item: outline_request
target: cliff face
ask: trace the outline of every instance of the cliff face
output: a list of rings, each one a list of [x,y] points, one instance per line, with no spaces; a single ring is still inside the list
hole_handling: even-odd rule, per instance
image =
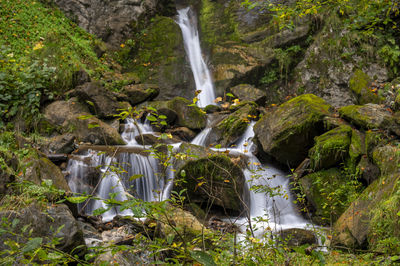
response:
[[[118,47],[124,39],[128,38],[133,32],[133,25],[140,23],[139,20],[144,17],[149,17],[155,14],[158,4],[162,1],[156,0],[109,0],[105,1],[89,0],[55,0],[55,2],[64,13],[81,27],[90,33],[99,37],[112,47]]]

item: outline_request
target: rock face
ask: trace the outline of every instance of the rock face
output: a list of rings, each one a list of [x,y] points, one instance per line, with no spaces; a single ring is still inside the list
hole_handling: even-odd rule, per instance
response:
[[[134,84],[123,87],[122,92],[127,95],[127,99],[126,99],[132,106],[136,106],[136,105],[146,101],[151,100],[158,96],[160,92],[159,86],[154,84]]]
[[[28,237],[38,237],[43,238],[43,243],[48,243],[55,236],[60,238],[60,242],[56,247],[65,252],[71,252],[78,246],[85,245],[82,232],[79,228],[77,221],[75,220],[67,206],[63,204],[54,206],[48,205],[45,209],[41,206],[33,204],[18,211],[0,211],[0,217],[5,219],[11,223],[14,219],[18,219],[19,222],[15,228],[16,233],[21,233],[27,235],[31,228],[33,233]],[[16,240],[15,236],[11,236],[7,234],[3,234],[1,237],[0,246],[1,251],[5,249],[4,240],[8,238]],[[21,229],[25,226],[28,226],[28,230],[22,233]],[[74,254],[79,254],[83,249],[74,250]]]
[[[159,1],[155,0],[114,0],[108,1],[86,0],[55,0],[55,2],[64,13],[81,27],[90,33],[96,35],[109,44],[114,47],[117,47],[133,33],[131,25],[138,22],[143,15],[149,16],[155,12],[155,9]]]
[[[205,148],[189,144],[182,144],[180,150],[189,154],[193,154],[195,159],[189,160],[185,162],[181,162],[176,166],[177,174],[175,190],[187,189],[188,198],[193,202],[200,205],[204,210],[208,206],[212,206],[228,212],[239,214],[243,208],[243,203],[241,198],[244,190],[245,180],[240,167],[232,162],[230,158],[224,155],[214,152],[206,150]],[[178,182],[181,178],[185,182]]]
[[[72,98],[68,101],[55,101],[45,108],[44,115],[45,119],[51,124],[59,128],[62,134],[72,131],[78,141],[89,142],[95,144],[106,144],[113,145],[124,144],[124,142],[116,129],[103,122],[90,114],[88,108],[80,103],[74,98]]]
[[[312,231],[296,228],[292,228],[294,229],[287,229],[280,232],[280,235],[283,241],[287,241],[287,245],[292,247],[294,246],[311,245],[315,244],[318,242],[316,237],[314,233]]]
[[[284,164],[288,163],[292,166],[297,166],[307,155],[307,150],[312,146],[314,137],[323,133],[324,127],[322,122],[325,116],[329,115],[331,107],[323,99],[311,94],[307,94],[295,98],[283,104],[265,115],[254,127],[255,135],[263,150],[278,161]]]

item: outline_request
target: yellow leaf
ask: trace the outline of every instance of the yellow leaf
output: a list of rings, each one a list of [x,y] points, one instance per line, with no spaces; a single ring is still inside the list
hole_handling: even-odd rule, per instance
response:
[[[120,47],[123,48],[125,47],[125,44],[121,44]]]
[[[173,137],[171,133],[167,133],[166,136],[170,139],[174,138]]]
[[[225,183],[229,183],[231,181],[226,179],[224,181]]]
[[[154,222],[151,223],[147,226],[151,228],[152,228],[157,226],[158,225]]]
[[[216,103],[221,102],[222,101],[222,97],[218,97],[213,101]]]
[[[38,42],[33,48],[33,50],[38,50],[43,48],[44,46],[42,42]]]

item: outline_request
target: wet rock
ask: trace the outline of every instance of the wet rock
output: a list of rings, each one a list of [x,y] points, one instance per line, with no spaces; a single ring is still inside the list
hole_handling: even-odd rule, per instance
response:
[[[204,111],[208,114],[214,113],[218,112],[222,110],[221,107],[216,105],[210,104],[211,105],[207,105],[204,109]]]
[[[265,104],[266,96],[266,92],[259,89],[258,89],[251,85],[245,84],[241,84],[234,87],[230,88],[230,90],[235,96],[239,98],[240,101],[249,101],[257,103],[257,104],[262,106]]]
[[[296,166],[306,158],[308,149],[312,146],[314,137],[320,135],[324,130],[323,121],[324,117],[329,115],[331,107],[323,99],[311,94],[307,94],[292,99],[266,114],[263,118],[258,121],[254,127],[255,135],[263,150],[265,152],[281,163]]]
[[[356,105],[346,106],[339,109],[340,116],[345,119],[351,122],[351,123],[364,129],[388,129],[394,133],[400,136],[400,129],[394,118],[390,112],[384,107],[380,105],[374,104],[368,104],[364,105]]]
[[[120,112],[119,110],[121,107],[116,98],[110,91],[106,90],[100,82],[96,81],[97,82],[89,82],[77,87],[74,93],[70,96],[77,96],[83,102],[89,101],[89,102],[93,103],[88,106],[91,112],[95,115],[102,119],[107,118],[111,118]]]
[[[318,241],[316,236],[314,232],[308,230],[296,228],[292,228],[294,229],[289,229],[283,230],[280,232],[280,236],[284,242],[285,243],[287,243],[287,245],[292,247],[296,247],[304,245],[309,245],[318,244]]]
[[[177,127],[179,128],[175,128],[168,131],[167,132],[180,139],[183,141],[189,142],[195,138],[197,134],[197,133],[193,131],[188,128],[184,127]]]
[[[211,144],[221,144],[222,148],[228,146],[236,142],[243,134],[246,130],[250,122],[250,117],[257,115],[256,107],[253,102],[253,104],[246,104],[233,113],[228,115],[221,121],[214,126],[212,131],[209,136]]]
[[[63,204],[57,205],[48,205],[44,207],[36,204],[33,204],[17,211],[11,210],[0,211],[0,217],[11,223],[15,219],[19,219],[19,222],[15,228],[16,233],[20,233],[26,236],[31,229],[32,233],[29,237],[39,237],[43,238],[43,243],[49,243],[53,237],[60,238],[59,242],[55,247],[67,253],[73,252],[73,254],[81,255],[85,248],[81,248],[77,250],[75,248],[82,245],[85,246],[83,235],[76,220],[75,220],[67,206]],[[7,248],[4,244],[4,240],[9,239],[16,240],[16,237],[6,234],[1,235],[0,247],[1,251]],[[23,226],[28,226],[28,230],[22,232]],[[23,238],[18,240],[24,242]]]
[[[86,106],[78,102],[76,98],[72,98],[68,101],[58,101],[54,102],[45,108],[44,113],[45,119],[51,124],[60,128],[61,128],[61,133],[68,133],[72,131],[76,137],[77,141],[88,142],[95,144],[106,144],[113,145],[124,144],[124,143],[117,130],[91,115],[90,115]]]
[[[171,144],[180,142],[180,140],[172,137],[172,138],[167,137],[162,139],[161,134],[143,134],[135,137],[135,140],[141,145],[153,145],[157,143]]]
[[[123,87],[122,92],[123,93],[127,95],[129,103],[133,106],[135,106],[143,102],[151,100],[157,97],[160,92],[160,89],[158,85],[152,84],[134,84]]]
[[[327,132],[322,135],[315,138],[315,145],[309,151],[309,156],[311,160],[311,168],[315,170],[323,169],[327,169],[343,161],[347,157],[349,152],[349,148],[351,141],[352,130],[350,126],[341,126]]]

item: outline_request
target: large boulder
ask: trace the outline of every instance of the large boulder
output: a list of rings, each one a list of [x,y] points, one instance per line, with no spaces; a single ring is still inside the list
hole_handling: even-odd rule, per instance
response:
[[[88,108],[84,105],[80,103],[74,98],[72,98],[68,101],[56,101],[47,106],[44,111],[44,117],[49,123],[59,128],[61,133],[72,132],[76,137],[78,141],[88,142],[96,144],[121,145],[125,143],[124,142],[116,129],[107,124],[90,114]]]
[[[364,105],[352,105],[343,107],[339,109],[340,116],[345,119],[351,122],[351,123],[364,129],[387,129],[396,134],[400,136],[400,128],[392,114],[383,106],[375,104],[368,104]]]
[[[28,166],[25,171],[24,179],[35,183],[39,185],[46,180],[52,180],[52,185],[69,193],[70,189],[64,176],[59,167],[58,167],[45,157],[40,156],[40,153],[35,155],[31,156],[23,162]]]
[[[375,165],[377,165],[382,175],[388,175],[394,173],[399,173],[400,171],[400,152],[399,143],[393,143],[391,144],[375,148],[372,153],[372,158]]]
[[[0,235],[0,249],[4,251],[8,247],[3,243],[8,239],[16,241],[21,241],[21,243],[26,243],[28,237],[35,238],[42,238],[43,243],[48,244],[55,238],[59,238],[56,248],[68,253],[80,254],[83,248],[77,249],[75,248],[79,246],[85,246],[82,231],[80,230],[77,222],[66,205],[52,205],[42,206],[38,204],[32,204],[19,210],[4,210],[0,212],[0,217],[4,222],[8,221],[10,223],[17,220],[19,221],[13,229],[14,233],[23,235],[27,238],[17,238],[15,235],[5,234]],[[22,229],[27,226],[27,229]],[[30,231],[32,233],[28,235]]]
[[[115,0],[104,2],[105,1],[87,0],[77,1],[59,0],[55,0],[55,2],[58,6],[67,16],[78,24],[82,28],[92,34],[96,35],[113,47],[118,47],[126,39],[133,35],[133,30],[132,25],[139,22],[140,19],[144,16],[148,17],[155,13],[155,8],[159,1],[155,0],[147,0],[143,1],[139,0]]]
[[[331,107],[323,99],[311,94],[307,94],[292,99],[266,114],[263,118],[255,124],[254,129],[255,135],[263,150],[278,161],[284,164],[289,164],[296,167],[307,155],[308,149],[312,146],[314,137],[320,135],[324,130],[323,120],[325,116],[329,115]]]
[[[245,181],[241,168],[228,157],[222,153],[215,152],[196,145],[186,144],[182,144],[179,151],[189,154],[189,160],[178,160],[174,168],[177,169],[177,177],[175,181],[174,189],[178,191],[185,189],[189,200],[194,203],[199,204],[201,208],[206,209],[210,206],[224,210],[229,213],[240,214],[243,209],[245,201],[242,197],[244,191]]]
[[[351,143],[352,130],[350,126],[343,125],[343,126],[338,127],[331,130],[318,137],[315,137],[315,144],[309,151],[309,156],[311,160],[311,167],[315,170],[323,169],[327,169],[334,166],[345,159],[348,155],[349,151],[349,147]]]
[[[332,245],[339,245],[354,248],[363,248],[368,247],[372,249],[376,249],[387,248],[379,251],[390,252],[398,252],[398,249],[393,250],[393,246],[387,241],[390,237],[392,241],[400,241],[400,236],[398,233],[400,228],[399,223],[398,211],[400,207],[398,203],[399,185],[399,178],[398,174],[394,174],[380,178],[375,181],[369,186],[363,192],[340,217],[335,224],[334,229],[335,233],[332,240]]]

